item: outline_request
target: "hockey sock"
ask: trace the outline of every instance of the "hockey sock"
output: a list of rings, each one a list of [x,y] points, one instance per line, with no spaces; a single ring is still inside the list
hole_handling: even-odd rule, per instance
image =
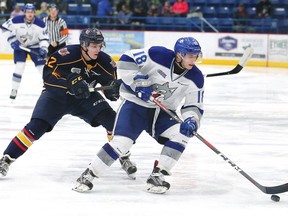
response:
[[[97,155],[102,161],[102,162],[108,166],[111,166],[119,157],[119,156],[116,152],[111,146],[109,143],[106,143],[97,154]]]
[[[185,149],[185,146],[177,142],[175,142],[169,140],[169,141],[166,142],[165,141],[164,146],[162,150],[161,155],[165,155],[172,158],[177,161],[178,161],[178,160],[182,154]]]
[[[34,141],[40,138],[47,130],[50,126],[48,123],[42,120],[38,119],[32,119],[12,140],[4,152],[4,154],[8,155],[12,158],[16,159],[26,152],[28,148],[32,145]]]
[[[22,76],[22,75],[24,72],[25,66],[25,62],[17,62],[15,65],[15,72],[13,73],[12,80],[12,89],[13,89],[17,90],[19,87],[21,82]]]
[[[160,155],[158,167],[165,170],[169,173],[169,172],[175,165],[181,156],[184,150],[185,150],[185,146],[177,142],[174,142],[169,140],[165,142]]]
[[[112,131],[108,131],[107,129],[107,138],[109,142],[112,140],[113,136]]]
[[[102,173],[116,161],[119,157],[119,156],[110,144],[106,143],[100,150],[97,154],[97,155],[94,159],[90,164],[89,167],[97,177],[100,177]]]
[[[22,77],[23,76],[18,74],[14,73],[13,72],[12,83],[12,89],[18,90],[18,88],[19,88]]]

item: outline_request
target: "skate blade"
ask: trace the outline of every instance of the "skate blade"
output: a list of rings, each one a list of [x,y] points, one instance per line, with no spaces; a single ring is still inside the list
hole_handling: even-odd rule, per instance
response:
[[[133,180],[136,180],[136,174],[134,173],[130,174],[128,174],[128,177]]]
[[[7,174],[8,173],[2,173],[1,171],[0,176],[0,178],[4,178]]]
[[[146,189],[147,192],[157,194],[163,194],[169,189],[163,186],[155,186],[151,184],[147,184]]]
[[[136,178],[136,174],[137,170],[136,166],[132,168],[128,169],[130,170],[125,170],[122,166],[121,169],[124,170],[130,179],[135,180]]]
[[[71,189],[74,191],[81,193],[83,193],[91,190],[87,185],[83,184],[77,182],[76,185]]]

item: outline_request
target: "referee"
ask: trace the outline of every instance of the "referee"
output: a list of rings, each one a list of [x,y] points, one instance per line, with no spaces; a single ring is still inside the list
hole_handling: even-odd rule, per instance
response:
[[[58,16],[59,11],[55,4],[51,4],[49,8],[49,15],[48,17],[44,17],[43,20],[45,23],[49,34],[50,44],[48,48],[48,57],[57,50],[65,46],[66,46],[66,42],[68,38],[68,30],[67,26],[66,21]]]

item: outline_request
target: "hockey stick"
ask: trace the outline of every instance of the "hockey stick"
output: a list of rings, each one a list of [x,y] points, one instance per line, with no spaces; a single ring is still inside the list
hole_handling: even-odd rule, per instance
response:
[[[249,47],[244,51],[244,53],[238,63],[232,70],[224,72],[215,73],[211,74],[207,74],[206,77],[212,77],[226,75],[236,74],[240,72],[246,64],[252,55],[253,53],[253,48]]]
[[[267,187],[260,184],[256,181],[239,167],[209,142],[196,132],[194,132],[194,136],[195,136],[218,155],[223,158],[226,162],[230,164],[232,168],[233,168],[241,174],[259,189],[264,193],[269,194],[276,194],[283,193],[288,191],[288,183],[276,186]],[[179,117],[167,108],[160,102],[152,96],[151,96],[150,100],[154,102],[157,105],[164,111],[174,119],[178,122],[181,123],[183,122]]]
[[[19,48],[25,51],[36,55],[41,57],[42,58],[41,54],[35,51],[30,49],[31,48],[24,47],[20,45],[19,47],[21,47]]]
[[[94,87],[90,87],[89,90],[90,92],[94,92],[102,90],[109,90],[115,88],[114,91],[118,89],[120,86],[122,82],[122,80],[120,79],[116,80],[115,80],[113,84],[105,86],[96,87],[92,88]]]
[[[113,88],[115,86],[112,85],[110,86],[104,86],[92,88],[89,88],[90,93],[91,92],[94,92],[102,90],[108,90]]]
[[[244,53],[238,63],[233,69],[229,71],[216,73],[204,75],[207,77],[212,77],[226,75],[236,74],[240,72],[246,64],[252,55],[253,53],[253,48],[249,47],[245,49]],[[90,93],[91,92],[93,92],[101,90],[108,90],[113,88],[113,86],[101,86],[103,87],[89,88]],[[26,49],[28,49],[27,47]]]

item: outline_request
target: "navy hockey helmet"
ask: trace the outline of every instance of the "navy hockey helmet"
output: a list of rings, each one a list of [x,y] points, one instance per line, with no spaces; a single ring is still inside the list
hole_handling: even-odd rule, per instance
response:
[[[179,53],[177,52],[181,53],[182,58],[183,57],[187,54],[194,54],[198,55],[203,53],[201,53],[201,48],[197,40],[192,37],[182,37],[177,40],[175,44],[174,49],[175,54]]]
[[[98,44],[102,43],[105,47],[104,37],[99,29],[95,28],[88,28],[83,30],[82,29],[79,40],[81,45],[86,45],[84,46],[88,47],[90,43],[94,43]]]
[[[24,12],[29,11],[35,11],[36,10],[34,5],[30,3],[27,3],[24,7]]]

